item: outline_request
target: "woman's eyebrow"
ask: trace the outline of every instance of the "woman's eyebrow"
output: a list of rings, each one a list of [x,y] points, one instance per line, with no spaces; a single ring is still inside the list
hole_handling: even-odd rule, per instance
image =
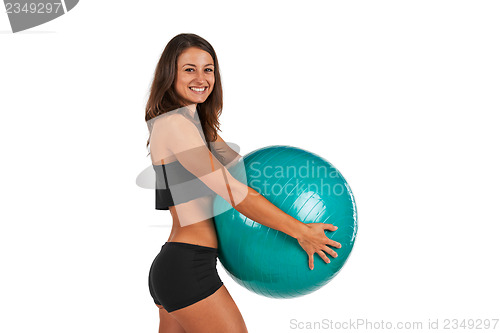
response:
[[[196,67],[196,65],[192,64],[186,64],[181,67],[187,66],[191,66]],[[214,66],[214,65],[210,63],[211,64],[207,64],[204,66]]]

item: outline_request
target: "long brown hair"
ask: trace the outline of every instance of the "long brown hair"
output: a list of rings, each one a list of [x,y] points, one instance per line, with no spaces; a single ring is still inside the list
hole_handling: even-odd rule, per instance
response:
[[[198,103],[196,107],[202,128],[204,132],[207,144],[210,150],[209,142],[216,140],[218,130],[220,130],[220,125],[218,120],[222,112],[223,101],[222,94],[222,88],[218,61],[215,51],[209,42],[196,34],[186,33],[182,33],[171,39],[166,46],[162,54],[156,67],[148,101],[145,108],[146,112],[145,119],[148,125],[150,134],[152,124],[149,120],[167,112],[177,109],[183,106],[183,102],[175,91],[175,83],[177,72],[177,61],[180,54],[186,49],[190,47],[196,47],[209,53],[214,61],[214,71],[215,83],[212,91],[204,103]],[[150,142],[150,138],[148,138],[146,146],[147,148]]]

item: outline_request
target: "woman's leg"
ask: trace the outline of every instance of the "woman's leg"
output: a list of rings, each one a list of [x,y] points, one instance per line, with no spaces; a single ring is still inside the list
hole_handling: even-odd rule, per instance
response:
[[[163,306],[156,304],[159,308],[160,318],[159,333],[187,333],[184,329],[176,319],[163,308]]]
[[[227,333],[247,333],[248,331],[242,316],[238,308],[233,299],[223,284],[216,292],[204,299],[184,308],[170,312],[170,315],[174,317],[188,333],[204,333],[208,332]]]

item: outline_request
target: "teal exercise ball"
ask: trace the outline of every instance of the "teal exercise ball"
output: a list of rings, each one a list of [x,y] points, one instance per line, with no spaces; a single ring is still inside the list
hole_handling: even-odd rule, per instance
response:
[[[216,196],[214,202],[214,220],[218,239],[219,259],[226,272],[239,284],[252,292],[271,298],[293,298],[308,294],[324,286],[338,274],[348,258],[354,245],[357,229],[357,214],[355,201],[351,189],[342,175],[332,164],[313,153],[293,146],[270,146],[255,150],[243,157],[243,166],[230,171],[233,176],[261,194],[268,200],[287,214],[304,223],[330,223],[338,227],[337,231],[324,230],[327,237],[341,243],[341,249],[330,247],[339,255],[335,259],[325,252],[331,263],[327,263],[315,252],[314,257],[314,270],[309,269],[308,256],[296,239],[282,232],[253,221],[236,210],[220,196]]]

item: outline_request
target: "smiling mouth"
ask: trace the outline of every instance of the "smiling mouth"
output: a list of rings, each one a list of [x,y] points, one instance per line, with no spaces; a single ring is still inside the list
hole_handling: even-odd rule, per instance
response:
[[[206,91],[209,88],[207,87],[189,87],[189,89],[195,92],[199,92],[198,93]]]

